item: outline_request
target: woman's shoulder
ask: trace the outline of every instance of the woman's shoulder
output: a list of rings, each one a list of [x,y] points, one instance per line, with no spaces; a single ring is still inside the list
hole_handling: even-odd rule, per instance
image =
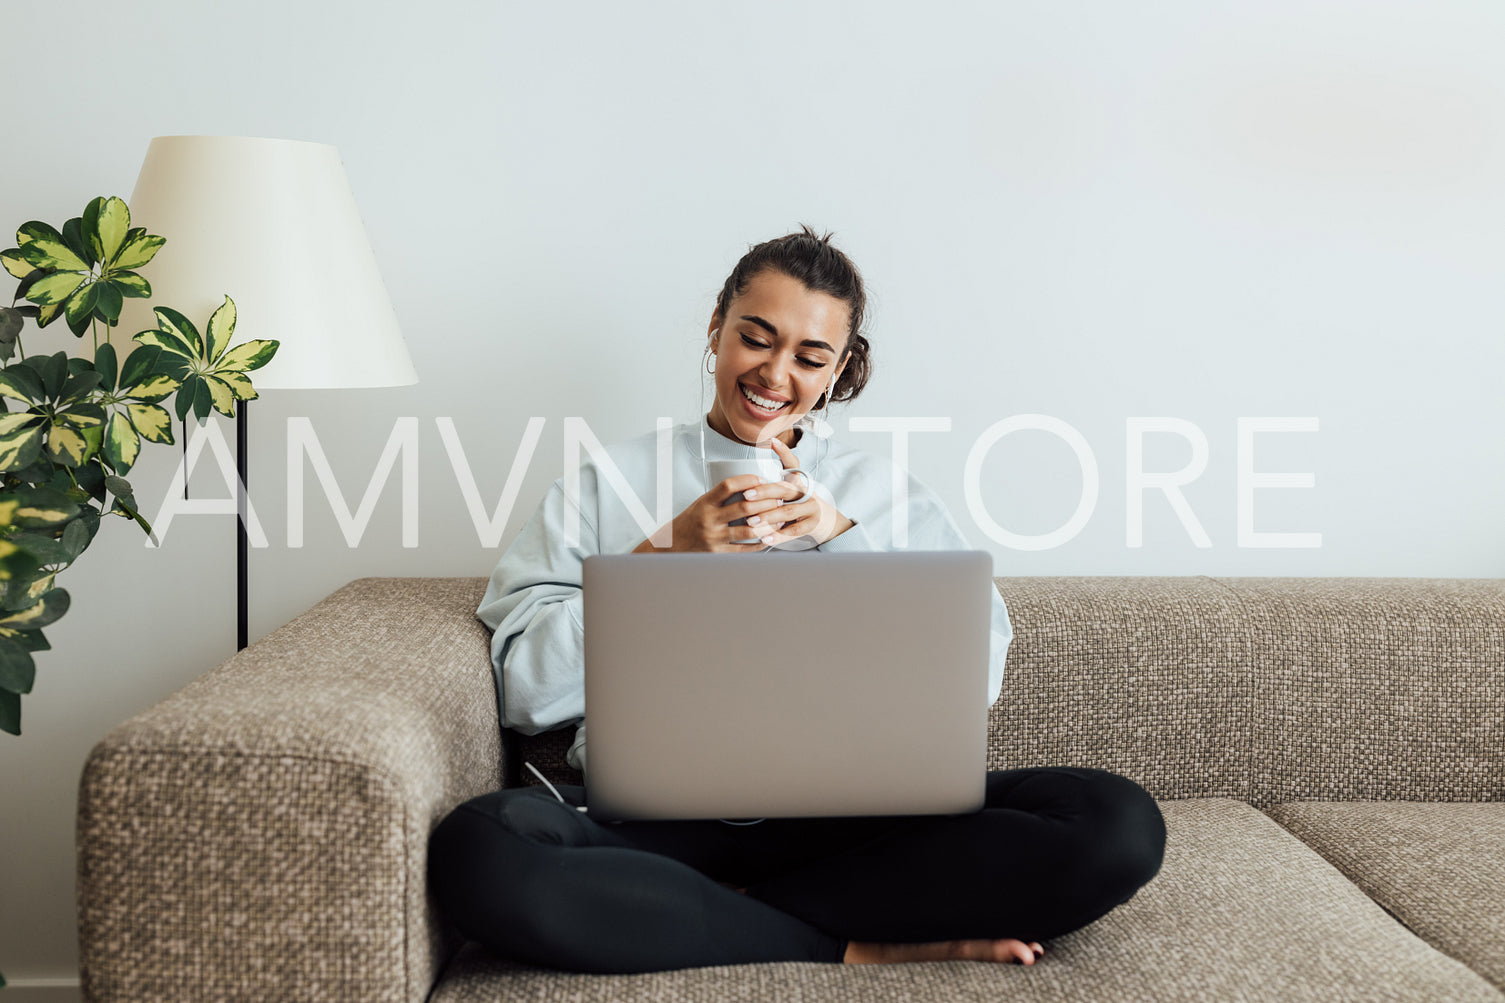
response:
[[[858,447],[833,436],[826,446],[826,453],[817,466],[816,478],[846,492],[878,493],[891,499],[897,466],[890,454]],[[938,494],[911,471],[905,470],[903,479],[909,504],[932,505],[940,503]]]
[[[820,460],[821,465],[847,473],[858,473],[864,476],[879,475],[891,477],[896,465],[890,453],[857,446],[843,439],[832,436],[823,447],[825,453]]]

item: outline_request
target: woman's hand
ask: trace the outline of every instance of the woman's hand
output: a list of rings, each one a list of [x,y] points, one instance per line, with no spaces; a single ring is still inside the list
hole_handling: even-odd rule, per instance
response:
[[[760,547],[796,540],[803,545],[785,549],[809,549],[849,529],[855,523],[814,492],[804,502],[793,502],[803,494],[809,477],[800,470],[798,457],[779,439],[770,440],[785,469],[785,481],[764,483],[756,474],[739,475],[719,482],[672,520],[670,546],[662,548],[653,545],[651,536],[636,547],[633,553],[760,551]],[[748,493],[743,500],[725,504],[730,497],[742,490]],[[728,525],[734,520],[746,517],[747,525]]]
[[[769,441],[783,463],[785,474],[783,483],[763,485],[785,501],[773,516],[780,524],[776,533],[764,538],[764,543],[773,547],[789,541],[797,541],[802,545],[785,549],[808,549],[823,543],[852,527],[855,523],[843,514],[832,504],[806,488],[811,479],[800,469],[798,456],[778,438]],[[802,502],[793,501],[806,493],[810,496]],[[803,476],[794,476],[796,470]]]
[[[654,547],[651,537],[637,546],[633,553],[758,551],[779,525],[769,515],[777,510],[781,520],[785,496],[797,498],[800,492],[792,485],[763,483],[757,474],[743,474],[723,480],[693,502],[672,521],[670,546],[662,548]],[[739,491],[746,491],[752,496],[726,505],[727,500]],[[747,525],[729,525],[734,519],[748,518]]]

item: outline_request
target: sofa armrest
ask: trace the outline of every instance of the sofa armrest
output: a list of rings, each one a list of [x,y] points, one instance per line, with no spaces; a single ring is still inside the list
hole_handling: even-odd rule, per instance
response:
[[[106,735],[91,751],[80,779],[77,845],[80,958],[86,999],[423,1001],[458,942],[438,919],[426,891],[425,864],[429,831],[454,804],[500,786],[499,728],[487,629],[474,615],[487,581],[483,578],[367,578],[347,584],[305,613]]]

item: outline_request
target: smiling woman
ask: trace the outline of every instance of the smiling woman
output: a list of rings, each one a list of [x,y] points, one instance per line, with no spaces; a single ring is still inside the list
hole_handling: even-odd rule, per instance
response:
[[[715,351],[716,389],[716,400],[706,420],[720,434],[749,443],[767,445],[774,436],[790,447],[797,441],[796,423],[809,412],[826,409],[832,401],[856,399],[873,372],[868,339],[859,332],[866,317],[866,297],[860,273],[845,255],[806,227],[801,232],[759,244],[741,259],[722,287],[709,327],[707,355]]]
[[[1035,963],[1043,939],[1086,925],[1132,895],[1159,869],[1165,830],[1155,801],[1133,781],[1101,770],[1051,767],[989,772],[984,809],[969,815],[760,819],[755,825],[705,819],[600,823],[589,817],[585,784],[504,788],[457,805],[429,838],[429,880],[440,907],[461,932],[506,958],[578,972],[633,972],[771,961],[870,963],[957,959]],[[583,562],[591,554],[706,552],[968,550],[969,545],[936,493],[885,459],[817,434],[811,413],[859,395],[871,374],[862,279],[847,256],[807,228],[751,247],[725,282],[708,323],[706,370],[715,377],[715,398],[707,414],[675,428],[666,454],[656,433],[614,445],[557,482],[497,565],[476,614],[493,632],[491,653],[501,725],[527,735],[577,725],[566,763],[588,778],[584,689]],[[990,582],[989,705],[999,699],[1012,629],[1003,599]],[[670,462],[673,520],[643,539],[639,499],[655,496],[662,484],[660,457]],[[747,473],[706,484],[718,461],[744,458],[750,448],[784,469],[783,482]]]

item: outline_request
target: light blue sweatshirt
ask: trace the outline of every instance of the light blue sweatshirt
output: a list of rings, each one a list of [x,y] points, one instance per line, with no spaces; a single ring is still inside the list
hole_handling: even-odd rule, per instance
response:
[[[603,447],[610,463],[601,463],[587,454],[579,465],[578,491],[571,495],[568,476],[556,479],[533,516],[500,558],[476,615],[493,631],[491,652],[501,724],[528,735],[578,724],[566,761],[584,773],[586,766],[584,707],[582,571],[586,555],[630,553],[662,523],[640,527],[613,481],[625,482],[645,514],[654,512],[657,495],[657,432]],[[894,464],[889,460],[814,434],[810,425],[802,425],[793,451],[815,483],[814,490],[856,525],[813,549],[836,553],[906,550],[972,550],[938,496],[907,472],[907,546],[895,548]],[[671,520],[707,491],[705,460],[743,458],[750,447],[715,431],[704,418],[673,427]],[[992,605],[989,686],[989,706],[999,697],[1012,628],[1003,598],[990,586]],[[751,544],[750,549],[811,550],[809,536],[773,548]]]

